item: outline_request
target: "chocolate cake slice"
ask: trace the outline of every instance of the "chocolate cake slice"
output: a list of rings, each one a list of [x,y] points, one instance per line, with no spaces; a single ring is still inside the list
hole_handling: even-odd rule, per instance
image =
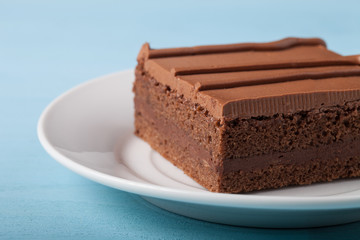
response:
[[[342,56],[327,49],[324,41],[320,39],[287,38],[276,42],[220,45],[165,49],[151,49],[148,44],[144,44],[138,56],[138,64],[135,71],[136,77],[133,90],[135,94],[135,134],[147,142],[163,156],[208,190],[216,192],[236,193],[329,181],[360,176],[360,56]]]

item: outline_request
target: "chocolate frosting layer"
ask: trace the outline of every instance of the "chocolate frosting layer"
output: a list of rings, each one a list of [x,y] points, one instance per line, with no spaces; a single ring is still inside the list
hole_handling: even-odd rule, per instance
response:
[[[237,44],[217,45],[213,45],[190,47],[177,48],[157,49],[151,49],[148,43],[144,43],[140,58],[145,57],[146,59],[151,58],[159,58],[180,56],[197,55],[201,54],[222,53],[242,51],[269,51],[280,50],[300,45],[322,45],[326,47],[326,43],[322,39],[316,38],[286,38],[281,40],[267,43],[241,43]]]
[[[216,118],[244,118],[260,116],[270,116],[277,113],[290,113],[298,111],[315,109],[324,106],[341,105],[345,102],[360,99],[360,55],[342,56],[326,49],[326,43],[320,39],[287,38],[279,41],[266,43],[250,43],[166,49],[151,49],[148,44],[144,44],[138,56],[139,63],[151,77],[177,91],[181,95],[203,106]]]

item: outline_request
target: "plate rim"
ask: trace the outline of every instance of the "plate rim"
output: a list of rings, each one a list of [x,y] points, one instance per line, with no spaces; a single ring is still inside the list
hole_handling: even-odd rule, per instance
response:
[[[313,210],[333,210],[355,208],[360,208],[360,195],[332,196],[270,196],[239,194],[233,194],[206,192],[193,192],[188,190],[174,189],[167,187],[133,181],[123,178],[113,176],[103,173],[80,164],[74,161],[70,158],[60,153],[51,142],[46,133],[45,127],[49,113],[55,108],[56,111],[56,105],[68,96],[75,93],[88,86],[108,79],[114,77],[129,77],[130,74],[134,75],[134,71],[131,69],[108,74],[97,77],[76,85],[63,93],[50,102],[42,112],[37,123],[37,133],[39,141],[47,153],[53,158],[61,164],[72,171],[84,177],[101,184],[127,192],[147,197],[151,197],[166,200],[188,203],[226,207],[264,209],[288,210],[292,209]]]

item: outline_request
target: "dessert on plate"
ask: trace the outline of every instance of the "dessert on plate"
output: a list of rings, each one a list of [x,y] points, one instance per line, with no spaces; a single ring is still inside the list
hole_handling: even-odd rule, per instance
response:
[[[151,147],[189,176],[207,189],[214,192],[237,193],[330,181],[342,178],[360,177],[360,56],[342,56],[327,49],[325,42],[317,38],[287,38],[278,41],[265,43],[247,43],[162,49],[151,49],[148,43],[144,43],[137,58],[138,64],[135,71],[136,77],[133,90],[135,94],[135,134],[151,145]]]

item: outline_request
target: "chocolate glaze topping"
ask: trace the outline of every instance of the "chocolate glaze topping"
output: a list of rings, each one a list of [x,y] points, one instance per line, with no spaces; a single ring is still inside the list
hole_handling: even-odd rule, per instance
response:
[[[322,45],[326,47],[326,43],[322,39],[316,38],[286,38],[281,40],[267,43],[241,43],[237,44],[217,45],[213,45],[190,47],[178,48],[156,49],[151,49],[148,43],[144,44],[144,50],[145,58],[159,58],[181,56],[197,55],[202,54],[223,53],[243,51],[271,51],[280,50],[300,45]]]
[[[270,116],[277,113],[291,113],[303,110],[309,110],[325,106],[333,106],[360,99],[360,55],[342,56],[326,49],[326,45],[323,40],[315,38],[306,39],[298,38],[287,38],[279,41],[266,43],[250,43],[165,49],[150,49],[149,44],[144,44],[138,56],[138,60],[151,77],[177,91],[181,95],[207,108],[212,115],[217,118],[229,118],[265,116]]]

